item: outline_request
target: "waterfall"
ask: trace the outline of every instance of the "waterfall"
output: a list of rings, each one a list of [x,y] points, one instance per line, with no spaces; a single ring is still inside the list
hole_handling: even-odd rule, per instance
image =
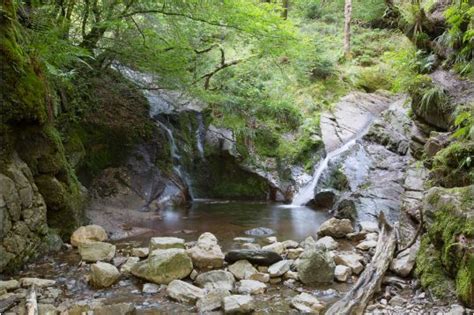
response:
[[[314,198],[315,190],[322,175],[328,166],[329,161],[334,158],[338,156],[348,150],[361,138],[367,133],[371,124],[371,119],[362,130],[351,139],[345,143],[340,147],[328,153],[324,160],[320,161],[317,166],[310,181],[300,189],[294,197],[292,201],[292,206],[303,206],[305,205]]]

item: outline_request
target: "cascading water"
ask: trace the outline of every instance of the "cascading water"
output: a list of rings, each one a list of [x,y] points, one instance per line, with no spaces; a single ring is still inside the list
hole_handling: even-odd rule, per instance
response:
[[[292,206],[303,206],[305,205],[314,198],[314,194],[320,178],[328,166],[329,161],[334,158],[338,156],[348,150],[362,137],[367,133],[371,124],[371,119],[368,124],[364,127],[362,131],[345,143],[339,148],[328,153],[324,160],[320,161],[312,176],[312,180],[300,189],[294,197],[292,202]]]

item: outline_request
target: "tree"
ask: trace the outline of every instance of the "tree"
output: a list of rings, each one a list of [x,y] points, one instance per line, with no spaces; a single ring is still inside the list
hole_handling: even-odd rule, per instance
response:
[[[346,59],[350,59],[351,57],[351,30],[352,8],[352,0],[345,0],[344,13],[344,55]]]

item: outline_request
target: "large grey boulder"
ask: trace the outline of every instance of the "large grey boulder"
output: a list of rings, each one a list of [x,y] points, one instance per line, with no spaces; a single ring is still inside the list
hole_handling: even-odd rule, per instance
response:
[[[186,282],[179,280],[174,280],[170,282],[166,289],[166,292],[169,297],[180,302],[193,303],[204,296],[205,292],[204,290]]]
[[[239,313],[248,313],[252,312],[255,308],[254,298],[249,295],[233,295],[224,297],[223,303],[224,309],[225,314]]]
[[[192,259],[193,262],[196,267],[202,269],[210,269],[221,268],[224,263],[224,255],[218,243],[217,239],[212,233],[206,232],[199,237],[197,242],[195,246],[187,250],[187,252]]]
[[[158,284],[167,284],[172,281],[178,279],[182,279],[188,276],[193,271],[193,265],[191,260],[183,249],[168,249],[164,250],[160,250],[159,252],[143,261],[136,264],[131,268],[131,273],[136,276]]]
[[[336,238],[340,238],[344,237],[348,234],[353,232],[352,222],[348,219],[343,219],[331,218],[323,223],[320,227],[318,233],[319,236],[331,236]]]
[[[307,249],[301,256],[297,264],[298,277],[302,283],[306,284],[329,283],[333,282],[334,277],[335,265],[333,260],[330,256],[327,251],[316,248],[314,249]]]
[[[91,266],[90,282],[94,287],[99,288],[105,288],[109,287],[115,283],[120,277],[120,273],[116,267],[111,264],[103,262],[97,262]]]
[[[71,236],[70,241],[71,245],[77,247],[82,244],[92,242],[101,242],[107,240],[108,238],[107,234],[103,227],[96,225],[88,225],[86,226],[82,226],[75,230]]]
[[[214,289],[222,289],[230,291],[233,289],[235,281],[233,274],[229,272],[222,270],[213,270],[199,275],[196,277],[195,282],[199,286],[209,290]]]
[[[81,243],[79,246],[79,253],[82,259],[87,262],[108,261],[112,260],[115,255],[116,246],[109,243],[101,242],[89,242],[85,243]]]

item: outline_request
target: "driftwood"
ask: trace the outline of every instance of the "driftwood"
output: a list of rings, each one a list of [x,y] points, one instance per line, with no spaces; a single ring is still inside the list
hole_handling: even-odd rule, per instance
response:
[[[387,270],[393,257],[397,243],[396,229],[389,225],[382,211],[378,217],[380,232],[377,245],[376,250],[371,262],[367,266],[352,289],[341,299],[331,306],[326,313],[327,315],[358,314],[362,314],[374,293],[379,290],[385,273]]]
[[[26,302],[25,307],[26,311],[26,315],[38,315],[38,307],[37,303],[36,290],[34,285],[32,285],[29,289],[26,296]]]

